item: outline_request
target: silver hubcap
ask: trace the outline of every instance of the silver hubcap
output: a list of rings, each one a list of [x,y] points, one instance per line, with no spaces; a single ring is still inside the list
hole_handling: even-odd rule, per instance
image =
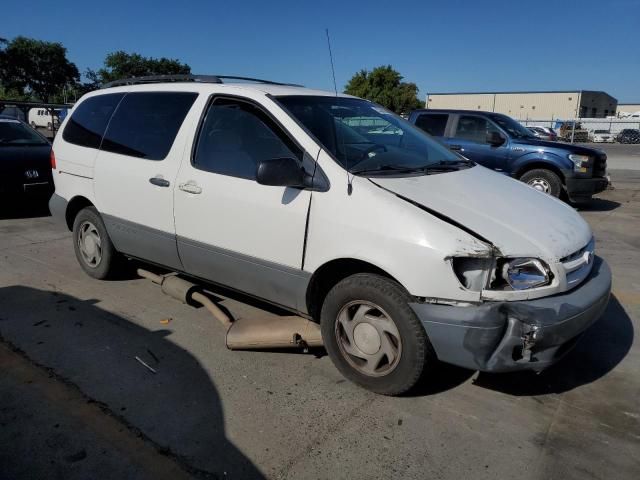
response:
[[[358,300],[348,303],[339,312],[335,328],[336,339],[341,352],[350,365],[358,371],[368,376],[385,376],[395,369],[400,359],[402,347],[399,331],[390,316],[380,307],[372,303]]]
[[[79,250],[86,264],[91,267],[95,268],[100,264],[102,256],[101,239],[100,235],[96,227],[90,221],[85,221],[79,226],[78,244]]]
[[[537,190],[538,190],[544,193],[550,193],[550,188],[551,190],[550,184],[545,179],[539,178],[534,178],[528,182],[528,184]]]

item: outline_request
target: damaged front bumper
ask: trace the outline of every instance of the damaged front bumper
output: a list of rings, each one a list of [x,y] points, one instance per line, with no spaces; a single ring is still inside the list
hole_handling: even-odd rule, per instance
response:
[[[439,359],[444,362],[467,368],[491,372],[502,372],[520,370],[530,370],[541,371],[553,364],[572,348],[583,332],[601,316],[607,305],[611,289],[611,273],[607,264],[597,256],[590,274],[577,288],[565,293],[533,300],[506,302],[488,302],[475,306],[454,306],[424,303],[414,303],[410,304],[422,323]]]

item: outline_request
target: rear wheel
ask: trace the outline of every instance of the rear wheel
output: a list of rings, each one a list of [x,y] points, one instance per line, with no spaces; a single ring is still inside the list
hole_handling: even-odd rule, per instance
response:
[[[376,274],[355,274],[338,283],[328,294],[323,304],[321,316],[321,329],[325,347],[334,364],[345,377],[368,390],[385,395],[397,395],[405,392],[415,385],[422,375],[425,367],[435,362],[435,354],[422,325],[409,305],[411,298],[396,282]]]
[[[562,181],[556,173],[547,169],[534,169],[524,173],[520,178],[521,181],[541,192],[548,194],[557,198],[562,194]]]
[[[102,218],[94,207],[86,207],[79,212],[74,220],[73,231],[74,250],[78,261],[85,272],[93,278],[104,279],[115,276],[122,265],[122,258],[115,249],[108,235]]]

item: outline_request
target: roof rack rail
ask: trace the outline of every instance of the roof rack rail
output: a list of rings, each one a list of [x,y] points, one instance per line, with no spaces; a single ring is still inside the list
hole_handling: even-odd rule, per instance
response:
[[[221,79],[215,76],[210,75],[173,74],[175,75],[158,75],[134,77],[121,79],[106,83],[100,88],[108,88],[117,86],[143,84],[173,82],[187,82],[210,83],[222,83]]]
[[[107,88],[119,86],[130,85],[159,83],[182,82],[209,83],[217,83],[215,84],[225,83],[223,79],[232,80],[237,80],[274,85],[292,86],[301,87],[302,85],[288,83],[284,83],[267,80],[248,77],[220,75],[203,75],[181,74],[165,75],[144,76],[121,79],[106,83],[100,88]]]
[[[218,78],[222,80],[226,79],[233,80],[238,80],[250,82],[260,83],[272,85],[292,86],[299,87],[303,87],[303,85],[291,83],[286,83],[248,77],[236,76],[218,75],[214,75]]]

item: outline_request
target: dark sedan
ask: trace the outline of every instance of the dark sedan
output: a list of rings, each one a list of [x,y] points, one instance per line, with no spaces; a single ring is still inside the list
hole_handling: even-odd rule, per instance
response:
[[[23,122],[14,118],[0,115],[0,195],[12,197],[16,196],[48,199],[54,190],[51,168],[51,145],[47,139]]]
[[[635,144],[640,143],[640,130],[636,129],[624,129],[617,135],[616,140],[617,142],[625,144]]]

